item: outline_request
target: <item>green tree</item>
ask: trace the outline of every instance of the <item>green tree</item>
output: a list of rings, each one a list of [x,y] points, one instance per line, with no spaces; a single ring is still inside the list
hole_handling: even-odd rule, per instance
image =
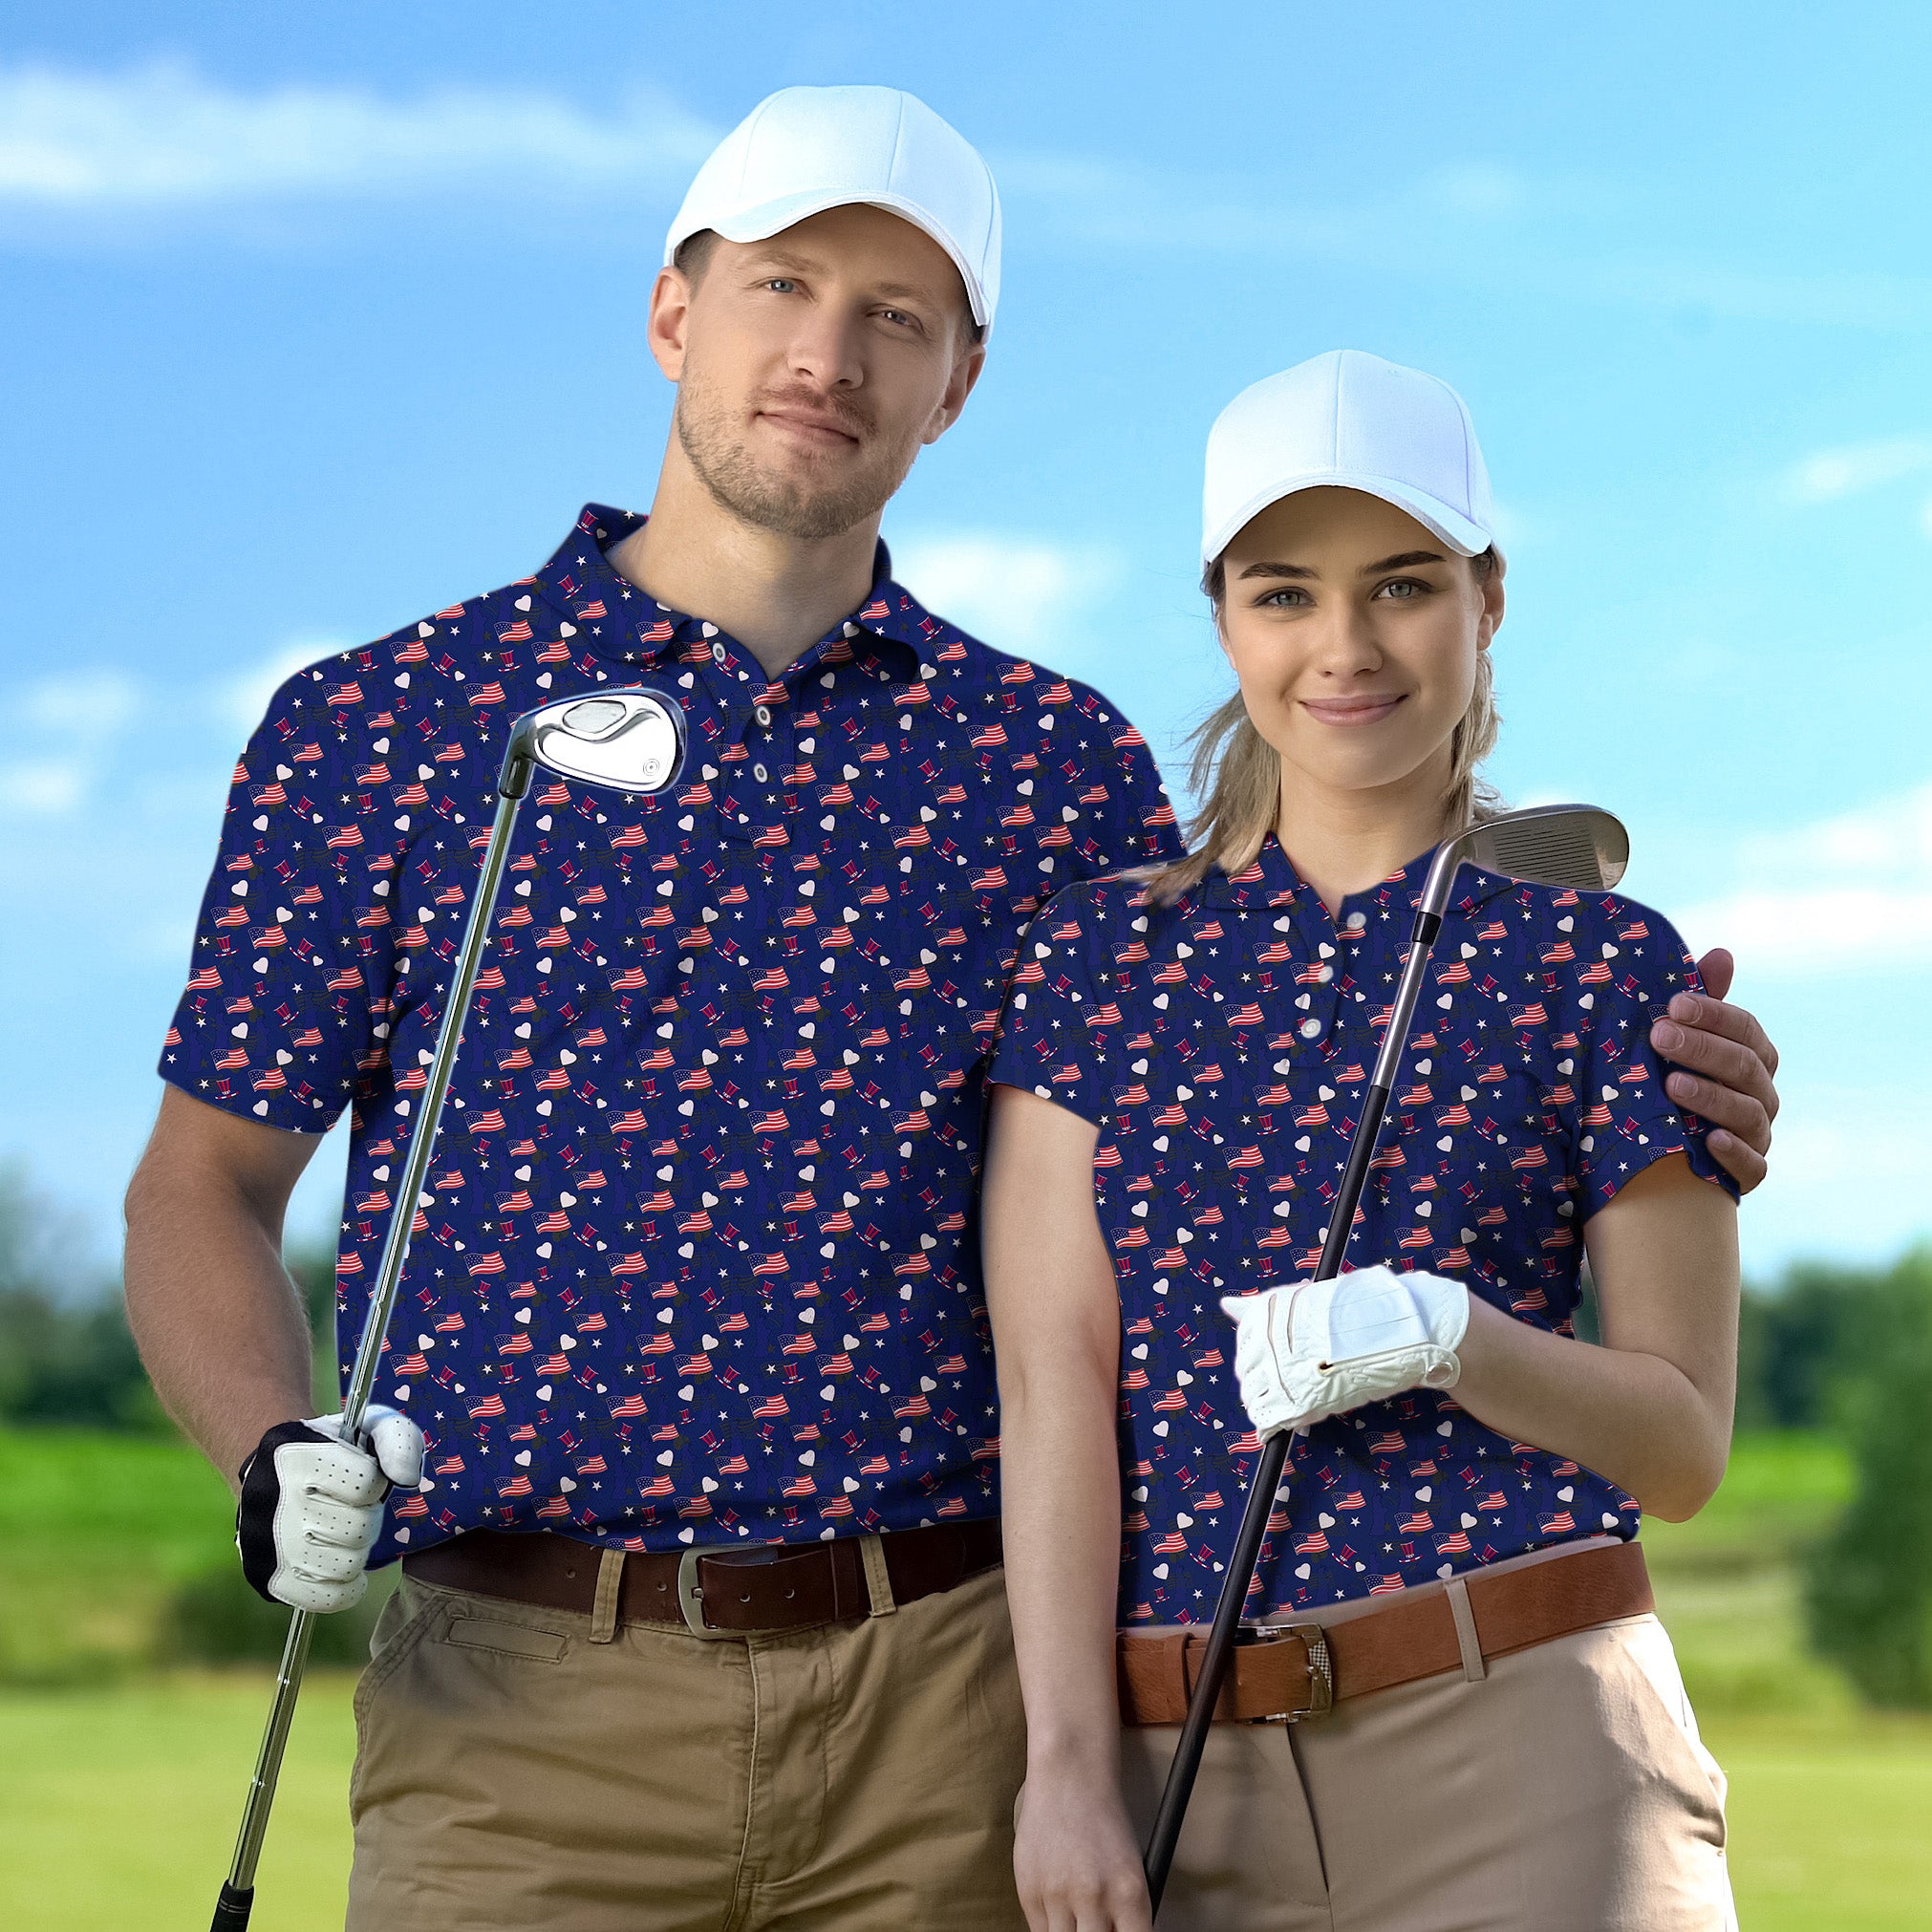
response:
[[[1815,1646],[1840,1665],[1868,1701],[1880,1706],[1932,1708],[1932,1249],[1910,1255],[1884,1281],[1873,1307],[1878,1320],[1867,1373],[1848,1403],[1857,1486],[1855,1498],[1832,1535],[1814,1551],[1808,1562],[1807,1612]]]

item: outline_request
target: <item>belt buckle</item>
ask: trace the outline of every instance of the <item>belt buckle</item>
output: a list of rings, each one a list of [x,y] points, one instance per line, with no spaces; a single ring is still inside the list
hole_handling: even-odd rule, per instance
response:
[[[711,1641],[737,1639],[741,1633],[709,1625],[703,1616],[703,1592],[698,1582],[698,1564],[701,1557],[728,1546],[694,1546],[680,1552],[676,1583],[677,1602],[686,1629],[697,1638]]]
[[[1294,1636],[1301,1641],[1307,1660],[1310,1703],[1304,1709],[1267,1713],[1249,1721],[1256,1723],[1294,1723],[1304,1717],[1321,1715],[1331,1710],[1334,1703],[1334,1679],[1333,1664],[1323,1626],[1314,1622],[1298,1622],[1267,1626],[1269,1642]]]

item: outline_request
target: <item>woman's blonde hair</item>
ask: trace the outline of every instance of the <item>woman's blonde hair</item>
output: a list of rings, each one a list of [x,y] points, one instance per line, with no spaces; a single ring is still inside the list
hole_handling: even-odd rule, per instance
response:
[[[1252,864],[1277,822],[1280,806],[1280,757],[1253,724],[1239,690],[1190,734],[1189,789],[1204,802],[1187,828],[1190,855],[1148,875],[1146,891],[1155,903],[1170,903],[1217,869],[1233,874]],[[1495,704],[1491,654],[1479,651],[1470,700],[1451,738],[1451,772],[1445,799],[1445,825],[1457,829],[1497,814],[1504,806],[1499,794],[1478,772],[1495,744],[1500,719]],[[1226,584],[1224,563],[1218,557],[1205,570],[1201,586],[1220,622]],[[1496,568],[1496,553],[1490,548],[1470,560],[1480,585]]]

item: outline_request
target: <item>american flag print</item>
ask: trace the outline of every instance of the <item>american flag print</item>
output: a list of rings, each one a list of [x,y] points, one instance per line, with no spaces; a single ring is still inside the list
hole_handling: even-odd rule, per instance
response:
[[[1133,874],[1075,884],[1051,898],[1023,940],[988,1079],[1036,1091],[1097,1125],[1096,1202],[1118,1278],[1123,1322],[1120,1446],[1126,1515],[1120,1621],[1176,1624],[1211,1619],[1257,1446],[1223,1352],[1231,1331],[1218,1298],[1312,1276],[1402,966],[1428,853],[1330,914],[1272,837],[1253,865],[1156,907]],[[1351,1241],[1350,1259],[1449,1275],[1515,1318],[1568,1335],[1578,1299],[1582,1224],[1656,1159],[1685,1153],[1698,1175],[1737,1191],[1705,1148],[1706,1129],[1668,1100],[1648,1028],[1672,995],[1697,983],[1682,941],[1660,915],[1610,894],[1559,892],[1467,870],[1437,942]],[[1247,1608],[1251,1616],[1388,1592],[1573,1537],[1636,1535],[1638,1505],[1599,1476],[1483,1428],[1445,1392],[1414,1391],[1320,1425],[1297,1442]]]
[[[884,546],[867,603],[775,680],[715,625],[663,609],[612,569],[604,552],[642,520],[593,504],[542,571],[300,672],[281,687],[242,758],[161,1074],[196,1099],[282,1129],[319,1134],[348,1106],[352,1133],[337,1266],[339,1350],[354,1352],[490,824],[504,734],[524,710],[602,686],[652,684],[676,696],[691,726],[687,768],[668,791],[638,799],[540,777],[520,815],[376,1389],[424,1427],[432,1473],[426,1510],[392,1510],[376,1561],[472,1528],[547,1529],[634,1549],[891,1530],[997,1510],[996,1388],[972,1217],[980,1161],[983,1067],[1019,935],[1052,890],[1178,850],[1172,814],[1142,739],[1099,693],[976,643],[892,583]]]

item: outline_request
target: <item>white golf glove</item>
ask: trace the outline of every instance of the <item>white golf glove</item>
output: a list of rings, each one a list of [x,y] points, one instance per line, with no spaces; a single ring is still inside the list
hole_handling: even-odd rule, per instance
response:
[[[1378,1265],[1317,1282],[1299,1283],[1249,1297],[1222,1299],[1221,1306],[1236,1322],[1234,1363],[1243,1406],[1261,1436],[1303,1427],[1419,1386],[1452,1387],[1461,1373],[1456,1350],[1469,1325],[1469,1296],[1464,1284],[1419,1271],[1400,1272]]]
[[[264,1598],[313,1613],[349,1609],[367,1591],[366,1558],[381,1529],[384,1500],[392,1487],[414,1490],[421,1483],[425,1440],[415,1422],[393,1408],[373,1404],[366,1408],[357,1441],[343,1440],[340,1413],[270,1428],[242,1470],[236,1537],[246,1578]]]

